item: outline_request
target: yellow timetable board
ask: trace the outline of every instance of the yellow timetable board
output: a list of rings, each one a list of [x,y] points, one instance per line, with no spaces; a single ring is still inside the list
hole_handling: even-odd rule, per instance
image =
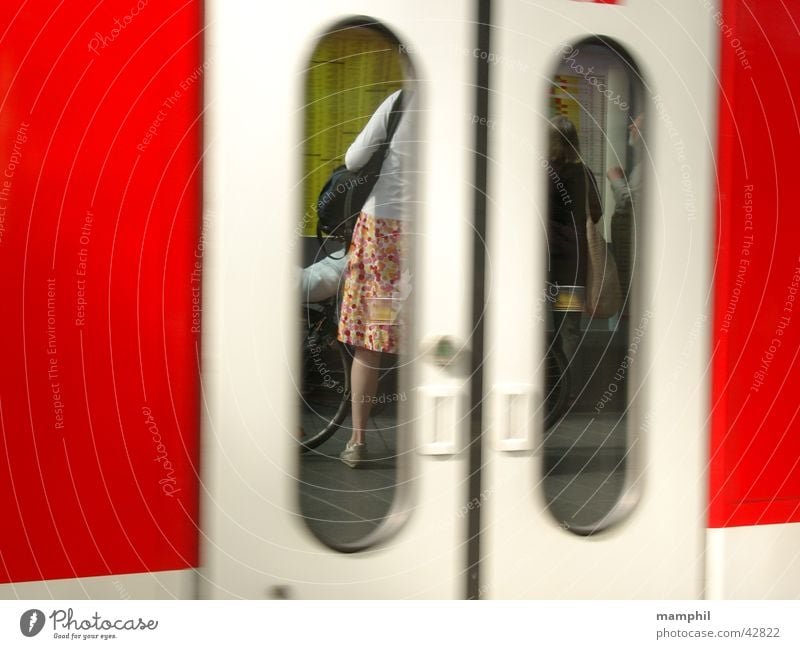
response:
[[[343,164],[345,152],[367,122],[374,111],[388,95],[402,87],[404,80],[403,64],[400,53],[387,36],[367,27],[355,27],[337,31],[325,36],[314,50],[306,75],[305,131],[303,211],[300,217],[303,235],[314,235],[316,231],[316,201],[323,186],[334,168]]]
[[[605,131],[606,117],[606,101],[597,88],[597,84],[606,85],[606,76],[597,74],[593,75],[596,84],[590,83],[588,79],[577,75],[563,74],[556,74],[551,85],[550,98],[550,117],[560,116],[567,117],[577,129],[582,159],[595,174],[602,200],[604,201],[605,183],[601,182],[605,167],[606,135]]]

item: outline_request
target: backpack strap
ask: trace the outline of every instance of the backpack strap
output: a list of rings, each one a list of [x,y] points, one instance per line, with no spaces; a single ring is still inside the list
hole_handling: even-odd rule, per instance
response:
[[[386,138],[378,150],[380,152],[378,156],[379,160],[384,160],[388,152],[389,147],[402,116],[404,108],[404,91],[401,90],[394,103],[388,119]]]
[[[401,90],[394,102],[388,118],[387,128],[387,132],[385,140],[373,154],[363,168],[353,173],[363,174],[368,170],[372,170],[371,173],[377,177],[380,173],[381,166],[388,152],[390,145],[403,113],[404,90]],[[348,191],[344,193],[344,205],[343,207],[345,214],[350,214],[352,210],[353,191]],[[324,245],[325,240],[318,220],[317,227],[317,238],[321,249]],[[345,239],[345,245],[345,255],[349,247],[349,240]]]

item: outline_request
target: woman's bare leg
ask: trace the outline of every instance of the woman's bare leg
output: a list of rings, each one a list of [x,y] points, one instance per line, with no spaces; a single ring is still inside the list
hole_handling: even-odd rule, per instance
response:
[[[350,442],[355,444],[364,443],[366,427],[376,393],[382,353],[357,347],[351,371],[352,430]]]

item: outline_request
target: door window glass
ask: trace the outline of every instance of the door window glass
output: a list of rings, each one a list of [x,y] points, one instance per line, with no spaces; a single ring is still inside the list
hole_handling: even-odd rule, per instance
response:
[[[646,222],[642,201],[646,144],[642,81],[633,63],[616,47],[592,40],[564,47],[550,85],[547,149],[543,166],[547,175],[547,283],[543,290],[549,310],[545,344],[545,403],[544,488],[549,509],[563,527],[582,534],[597,531],[618,519],[634,468],[631,451],[637,442],[633,406],[649,321],[648,312],[639,308],[640,229]]]
[[[410,322],[413,279],[408,251],[409,227],[413,217],[413,125],[416,101],[409,80],[409,65],[404,49],[390,32],[376,24],[345,24],[323,36],[314,50],[306,72],[303,211],[298,220],[299,247],[302,256],[298,297],[299,324],[302,334],[300,370],[297,379],[299,421],[296,433],[300,455],[300,512],[315,535],[330,546],[347,551],[369,546],[397,503],[397,485],[403,473],[399,449],[409,441],[403,421],[409,402],[403,369]],[[344,165],[349,173],[329,182],[333,171]],[[371,168],[378,180],[372,186],[365,171]],[[353,216],[343,222],[331,221],[341,214]]]

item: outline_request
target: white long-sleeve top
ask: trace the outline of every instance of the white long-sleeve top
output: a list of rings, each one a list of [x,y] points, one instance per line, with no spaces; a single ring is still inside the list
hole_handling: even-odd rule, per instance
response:
[[[414,98],[411,93],[405,92],[403,112],[381,169],[381,174],[365,204],[361,210],[378,218],[405,220],[409,217],[412,195],[412,128],[414,109]],[[371,156],[386,139],[389,115],[400,90],[385,99],[373,114],[367,124],[348,149],[345,156],[345,164],[350,171],[358,171],[368,162]]]
[[[626,180],[623,178],[617,178],[610,181],[615,200],[618,205],[630,201],[636,207],[638,207],[637,203],[640,195],[642,180],[641,164],[636,164]]]

